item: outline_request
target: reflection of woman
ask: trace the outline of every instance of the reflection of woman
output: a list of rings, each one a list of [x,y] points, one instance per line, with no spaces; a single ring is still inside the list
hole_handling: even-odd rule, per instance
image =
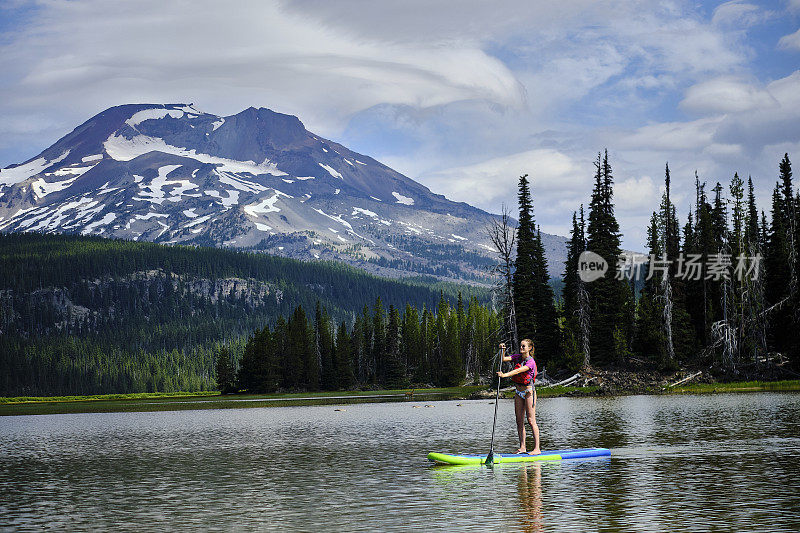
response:
[[[518,488],[521,511],[521,515],[524,519],[522,526],[523,531],[532,533],[536,533],[544,531],[543,522],[542,507],[541,466],[538,462],[521,469]]]
[[[515,363],[515,368],[508,373],[498,372],[499,377],[511,377],[515,384],[515,414],[520,445],[516,453],[526,453],[526,432],[524,423],[526,418],[531,426],[534,437],[534,449],[529,454],[534,455],[540,455],[539,430],[535,417],[536,392],[533,386],[536,375],[536,364],[533,358],[534,347],[531,339],[524,339],[520,344],[520,354],[505,356],[505,344],[500,344],[503,361],[510,361]]]

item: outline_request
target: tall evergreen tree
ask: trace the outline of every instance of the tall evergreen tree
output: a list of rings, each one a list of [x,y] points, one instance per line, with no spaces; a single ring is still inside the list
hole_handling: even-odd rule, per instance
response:
[[[619,364],[623,362],[624,354],[618,353],[615,331],[620,332],[625,326],[624,312],[629,289],[626,283],[614,276],[613,272],[608,272],[604,277],[587,284],[590,306],[590,319],[591,323],[590,346],[593,364],[600,365]],[[613,177],[606,150],[604,157],[599,154],[596,163],[595,185],[592,194],[587,232],[587,249],[600,255],[611,265],[615,265],[621,253],[619,225],[614,214],[613,195]]]
[[[534,341],[537,357],[541,366],[561,360],[560,330],[558,326],[557,315],[540,232],[534,222],[533,207],[527,175],[520,177],[518,198],[520,213],[517,235],[517,258],[515,263],[514,284],[514,295],[518,330],[523,337],[530,337]]]
[[[343,320],[338,329],[335,344],[335,361],[336,365],[335,376],[336,376],[335,383],[337,389],[342,390],[348,390],[353,388],[355,384],[355,377],[353,367],[353,351],[351,339],[348,333],[346,324]]]
[[[761,248],[759,243],[760,239],[760,231],[758,213],[756,202],[752,177],[748,177],[747,194],[747,206],[745,240],[745,250],[752,255]]]
[[[576,212],[573,211],[571,236],[567,246],[567,256],[563,277],[564,283],[562,291],[563,312],[564,316],[563,339],[563,351],[565,355],[565,366],[571,370],[576,370],[584,363],[585,351],[588,346],[588,336],[581,325],[582,310],[584,315],[587,309],[582,309],[582,297],[586,295],[585,286],[579,276],[578,265],[580,254],[586,249],[585,232],[583,217],[583,208],[581,204],[581,219],[579,224]]]
[[[653,267],[651,263],[648,275],[638,301],[636,326],[633,346],[634,352],[640,358],[651,362],[655,365],[661,367],[668,363],[667,343],[663,319],[663,302],[659,297],[660,277],[653,273]],[[648,243],[650,259],[662,257],[662,250],[657,214],[653,212],[648,230]]]
[[[769,327],[770,344],[774,350],[784,353],[788,352],[792,344],[791,328],[793,319],[791,305],[791,298],[793,273],[792,256],[792,237],[794,205],[791,164],[787,154],[779,164],[779,181],[775,186],[772,197],[771,224],[765,254],[765,268],[766,272],[765,289],[765,297],[767,305],[774,306],[769,317]]]
[[[385,370],[385,379],[384,384],[390,388],[399,388],[406,385],[405,365],[403,363],[401,357],[400,319],[398,310],[392,305],[389,306],[388,320],[386,328],[384,352]]]
[[[334,387],[333,356],[333,337],[330,329],[329,318],[326,311],[322,306],[318,299],[315,306],[314,327],[314,347],[317,363],[320,369],[320,387],[324,390],[330,390]]]
[[[442,385],[447,386],[457,386],[462,384],[465,374],[459,343],[459,334],[457,313],[450,312],[445,320],[444,341],[442,349],[443,365]]]
[[[372,323],[372,344],[371,349],[374,373],[372,377],[374,383],[382,383],[385,378],[385,360],[383,351],[385,343],[385,310],[380,297],[378,297],[374,305]]]
[[[533,337],[536,330],[535,303],[536,294],[534,272],[535,226],[533,218],[533,209],[527,173],[519,178],[518,195],[519,212],[517,234],[517,252],[513,282],[514,303],[517,327],[520,337]]]
[[[230,353],[228,349],[224,347],[219,350],[216,365],[216,375],[217,387],[220,392],[224,394],[235,392],[235,375]]]

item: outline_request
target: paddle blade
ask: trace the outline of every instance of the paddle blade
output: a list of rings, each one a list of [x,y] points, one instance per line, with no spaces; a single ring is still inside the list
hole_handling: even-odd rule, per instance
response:
[[[484,464],[487,466],[492,467],[494,462],[493,451],[490,451],[490,452],[487,456]]]

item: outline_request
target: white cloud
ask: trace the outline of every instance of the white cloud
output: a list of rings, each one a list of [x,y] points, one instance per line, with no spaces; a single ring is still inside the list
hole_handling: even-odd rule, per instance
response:
[[[614,187],[615,201],[618,213],[639,213],[651,211],[655,209],[660,201],[661,193],[659,187],[650,176],[642,176],[638,178],[633,177],[617,181]]]
[[[76,0],[39,2],[32,23],[15,25],[0,39],[0,167],[29,158],[93,114],[105,108],[127,102],[194,102],[200,109],[219,114],[234,113],[253,105],[299,116],[309,129],[362,151],[450,196],[496,212],[503,201],[514,206],[518,174],[528,172],[533,179],[538,221],[546,228],[568,228],[570,212],[590,198],[593,154],[607,146],[612,152],[621,224],[630,248],[635,246],[659,197],[654,177],[669,159],[677,197],[694,198],[681,189],[692,185],[695,168],[703,178],[723,180],[735,170],[773,180],[778,158],[773,152],[800,144],[800,73],[772,81],[755,78],[764,42],[756,42],[747,28],[770,21],[775,13],[745,1],[723,3],[710,14],[687,0],[656,3],[637,0],[565,0],[555,3],[512,0],[498,4],[479,0],[389,0],[367,3],[356,0],[237,1],[230,5],[203,0],[191,6],[154,0]],[[772,63],[769,72],[786,72],[791,66]],[[792,50],[791,35],[783,38],[779,46]],[[790,0],[788,7],[800,9],[800,0]]]
[[[628,134],[623,134],[618,138],[616,146],[620,149],[638,150],[675,151],[693,150],[699,146],[704,146],[712,142],[716,128],[720,121],[720,118],[706,118],[687,122],[668,122],[654,124],[642,127]]]
[[[471,39],[398,43],[360,38],[282,9],[278,4],[251,0],[239,2],[236,8],[208,0],[187,10],[184,6],[153,0],[109,3],[98,0],[44,3],[34,26],[18,30],[13,42],[0,49],[0,69],[11,78],[0,90],[6,108],[32,109],[67,101],[84,118],[100,108],[127,102],[193,100],[214,113],[236,112],[251,105],[263,105],[298,114],[325,133],[340,126],[343,118],[359,110],[384,102],[430,107],[464,99],[484,99],[508,106],[520,106],[524,98],[512,72],[500,61],[486,54]]]
[[[680,104],[681,108],[700,113],[726,113],[748,111],[754,109],[763,109],[777,106],[778,102],[769,92],[737,78],[729,77],[720,77],[697,84],[689,88]]]
[[[800,51],[800,28],[797,31],[791,34],[781,37],[778,43],[778,48],[786,50]]]
[[[762,23],[775,15],[772,11],[763,11],[756,5],[738,0],[734,0],[722,4],[715,9],[712,19],[712,24],[719,26],[735,26],[739,28],[747,28]]]
[[[544,212],[557,207],[558,203],[553,200],[558,196],[561,204],[578,206],[574,203],[591,185],[591,169],[574,161],[566,155],[551,149],[537,149],[488,160],[472,165],[452,168],[422,176],[418,179],[423,184],[455,201],[463,201],[495,212],[500,203],[514,206],[519,177],[527,173],[531,182],[535,209]]]

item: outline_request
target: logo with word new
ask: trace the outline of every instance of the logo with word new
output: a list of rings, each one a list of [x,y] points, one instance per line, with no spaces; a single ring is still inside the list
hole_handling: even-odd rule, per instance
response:
[[[586,250],[581,253],[578,259],[578,272],[580,279],[584,282],[591,282],[603,277],[608,270],[608,263],[603,257],[596,253]]]

